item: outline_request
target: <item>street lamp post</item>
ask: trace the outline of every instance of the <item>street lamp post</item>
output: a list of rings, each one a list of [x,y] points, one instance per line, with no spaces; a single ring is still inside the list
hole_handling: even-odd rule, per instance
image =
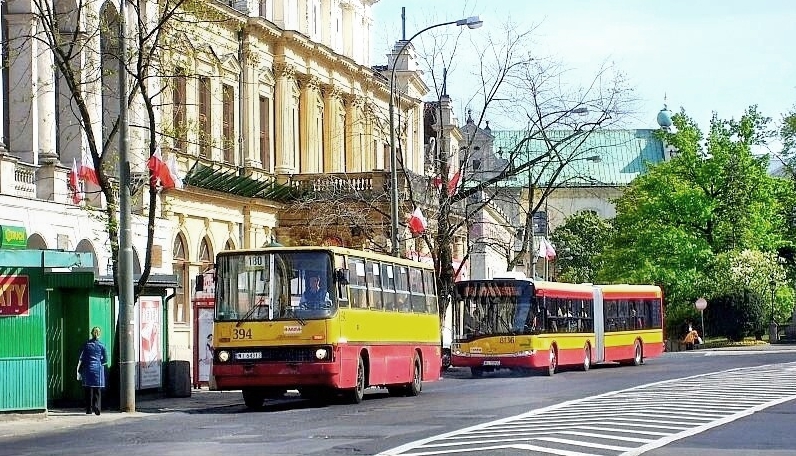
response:
[[[771,293],[771,309],[769,331],[769,342],[776,342],[778,339],[778,335],[777,333],[778,329],[775,317],[775,303],[776,281],[772,278],[769,282]]]
[[[398,239],[398,216],[399,212],[398,207],[398,189],[397,156],[395,140],[394,101],[394,91],[396,68],[397,60],[412,40],[421,34],[431,29],[449,25],[466,26],[470,29],[475,29],[480,27],[484,23],[476,16],[472,16],[464,19],[436,24],[425,28],[416,33],[402,44],[395,56],[390,74],[389,87],[389,116],[390,138],[390,150],[391,182],[390,186],[391,210],[391,252],[393,256],[399,256]]]

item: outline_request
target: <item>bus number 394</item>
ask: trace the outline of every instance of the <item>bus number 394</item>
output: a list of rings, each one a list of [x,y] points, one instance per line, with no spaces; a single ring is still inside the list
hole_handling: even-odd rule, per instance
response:
[[[251,329],[247,329],[241,328],[239,329],[235,329],[233,333],[233,339],[238,339],[236,340],[245,339],[252,339],[252,334]]]
[[[514,336],[510,336],[508,337],[500,337],[499,339],[499,343],[504,343],[511,344],[515,343],[515,338]]]

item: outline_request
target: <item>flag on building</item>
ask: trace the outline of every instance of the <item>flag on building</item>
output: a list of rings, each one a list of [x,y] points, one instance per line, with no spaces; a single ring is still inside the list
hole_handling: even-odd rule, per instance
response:
[[[183,188],[183,183],[182,179],[179,175],[177,167],[176,155],[172,153],[167,160],[166,164],[172,179],[174,183],[174,188]]]
[[[422,212],[418,206],[413,212],[409,220],[408,225],[410,230],[412,234],[419,234],[424,232],[427,227],[427,221]]]
[[[79,178],[87,182],[90,182],[98,186],[100,185],[98,177],[90,152],[86,158],[85,152],[81,160],[81,164],[79,172]]]
[[[78,204],[82,201],[82,197],[81,192],[79,186],[79,169],[75,158],[73,156],[73,164],[71,169],[69,173],[69,185],[72,193],[71,197],[74,204]]]
[[[452,196],[457,193],[459,185],[461,178],[461,169],[454,174],[454,175],[448,183],[447,187],[448,195]]]
[[[183,182],[178,176],[176,170],[176,160],[172,154],[168,162],[164,162],[160,149],[158,149],[149,157],[147,164],[150,174],[150,184],[154,186],[160,185],[163,189],[182,188]]]

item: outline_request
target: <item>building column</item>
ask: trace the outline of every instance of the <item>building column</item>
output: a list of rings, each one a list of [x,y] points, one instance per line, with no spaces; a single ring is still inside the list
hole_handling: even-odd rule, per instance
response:
[[[291,65],[275,64],[274,69],[276,76],[275,131],[276,135],[275,148],[275,174],[294,174],[296,170],[294,140],[295,142],[294,125],[295,117],[293,112],[299,108],[295,103],[294,90],[294,69]]]
[[[362,172],[362,136],[363,132],[362,127],[362,118],[361,114],[364,103],[363,97],[355,96],[351,96],[348,100],[346,111],[345,172]]]
[[[333,86],[327,86],[324,91],[323,141],[323,153],[324,155],[322,171],[327,173],[342,172],[344,167],[341,159],[342,151],[341,143],[340,139],[344,133],[340,120],[342,110],[340,109],[341,99],[341,93],[339,89]]]
[[[52,53],[48,46],[37,39],[30,38],[38,35],[36,17],[30,13],[10,13],[5,16],[8,23],[9,48],[15,51],[13,56],[9,56],[9,85],[12,89],[8,100],[10,113],[9,148],[11,153],[25,163],[38,164],[40,157],[50,159],[55,156],[55,91]]]
[[[320,82],[317,77],[310,76],[302,79],[302,84],[300,102],[301,123],[300,146],[300,160],[299,173],[318,173],[322,171],[322,166],[323,160],[321,143],[318,141],[322,139],[322,126],[320,128],[318,120],[323,116],[323,105],[319,106],[319,96]]]

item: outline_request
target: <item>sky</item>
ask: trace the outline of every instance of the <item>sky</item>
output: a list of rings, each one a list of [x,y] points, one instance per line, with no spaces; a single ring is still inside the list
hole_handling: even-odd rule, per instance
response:
[[[760,112],[776,121],[796,107],[796,3],[791,0],[726,0],[720,1],[694,0],[641,1],[623,0],[380,0],[373,6],[372,65],[386,64],[386,55],[401,35],[401,8],[406,7],[406,37],[430,25],[476,15],[485,22],[481,28],[463,32],[473,34],[498,35],[509,19],[521,27],[537,26],[534,32],[535,54],[555,58],[568,68],[574,84],[585,84],[592,79],[601,64],[611,62],[625,75],[638,101],[634,114],[625,119],[626,126],[632,128],[657,128],[656,116],[665,102],[673,113],[683,108],[706,132],[713,111],[721,118],[739,118],[750,105],[757,105]],[[457,64],[449,70],[447,91],[454,100],[458,117],[464,120],[466,107],[459,104],[473,88],[470,67],[478,65],[478,56],[467,52],[468,40],[461,40],[457,52]],[[418,50],[423,48],[423,38],[445,28],[454,29],[443,33],[459,34],[458,27],[450,26],[425,32],[412,41]]]

